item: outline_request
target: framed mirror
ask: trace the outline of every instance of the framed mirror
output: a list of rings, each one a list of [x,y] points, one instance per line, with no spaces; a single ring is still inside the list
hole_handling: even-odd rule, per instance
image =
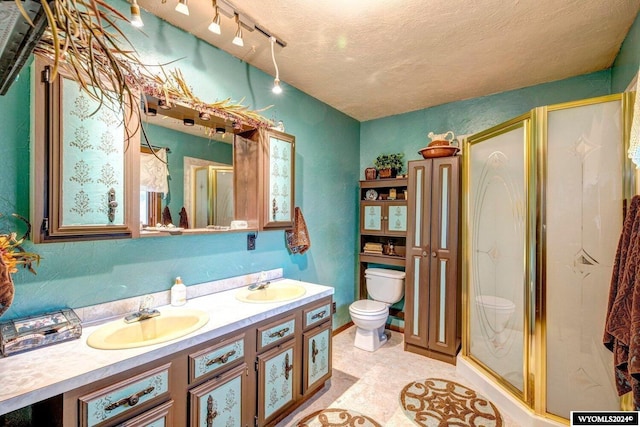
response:
[[[220,119],[203,115],[192,109],[173,104],[169,109],[156,99],[149,98],[143,107],[140,170],[140,215],[141,235],[154,235],[224,231],[230,230],[236,213],[234,207],[234,167],[233,162],[234,130],[231,124]]]

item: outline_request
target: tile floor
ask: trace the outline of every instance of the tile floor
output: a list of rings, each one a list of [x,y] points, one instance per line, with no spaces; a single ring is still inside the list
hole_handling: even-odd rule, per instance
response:
[[[372,353],[352,347],[356,328],[353,326],[333,337],[333,373],[330,385],[321,390],[293,413],[279,423],[275,427],[294,427],[297,421],[306,415],[324,408],[331,407],[355,410],[374,419],[383,426],[390,427],[417,426],[405,416],[399,401],[400,393],[404,386],[413,381],[432,377],[448,379],[473,388],[470,383],[456,374],[455,366],[408,352],[403,351],[403,334],[392,331],[389,341],[377,351]],[[501,411],[505,427],[517,427],[519,424],[509,418]]]

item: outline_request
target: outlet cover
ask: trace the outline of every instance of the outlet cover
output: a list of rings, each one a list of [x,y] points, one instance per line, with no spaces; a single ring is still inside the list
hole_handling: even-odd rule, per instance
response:
[[[255,250],[256,246],[256,233],[248,233],[247,238],[247,250]]]

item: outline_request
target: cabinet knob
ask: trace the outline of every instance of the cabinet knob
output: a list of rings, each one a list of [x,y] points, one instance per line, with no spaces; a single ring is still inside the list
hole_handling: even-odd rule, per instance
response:
[[[433,258],[437,257],[437,254],[434,250],[431,255],[433,256],[431,257],[435,257]]]
[[[427,256],[427,252],[425,251],[423,251],[422,254],[423,257],[426,257]]]

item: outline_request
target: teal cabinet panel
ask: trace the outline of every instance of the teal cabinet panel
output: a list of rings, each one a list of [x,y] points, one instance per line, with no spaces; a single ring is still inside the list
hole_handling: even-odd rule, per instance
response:
[[[296,332],[295,327],[295,317],[291,316],[285,319],[258,329],[258,351],[268,348],[279,342],[281,342],[294,336]]]
[[[382,231],[382,205],[371,205],[363,204],[362,208],[363,214],[363,219],[361,222],[363,230],[370,231]]]
[[[212,375],[222,369],[233,365],[237,362],[244,359],[245,352],[244,345],[244,335],[233,338],[217,345],[209,347],[194,354],[189,355],[190,383]]]
[[[303,329],[307,330],[307,328],[317,324],[321,323],[330,317],[331,313],[331,303],[327,303],[315,308],[304,311],[304,324]]]
[[[258,394],[258,425],[264,425],[282,413],[296,401],[299,393],[296,389],[299,380],[298,371],[299,373],[298,360],[295,348],[295,340],[289,340],[288,342],[258,356],[259,373]]]
[[[162,396],[169,394],[169,363],[153,370],[116,384],[88,395],[80,397],[82,427],[88,427],[99,426],[136,408],[148,406]]]
[[[247,364],[243,364],[195,388],[190,391],[190,409],[191,427],[212,427],[218,425],[228,427],[244,427],[243,416],[244,410],[243,393],[246,388]]]
[[[406,204],[402,205],[393,205],[389,206],[388,215],[388,231],[407,232],[407,208]]]
[[[303,393],[310,392],[323,385],[331,376],[331,322],[326,322],[326,324],[304,334],[304,362],[305,364],[303,376]]]

